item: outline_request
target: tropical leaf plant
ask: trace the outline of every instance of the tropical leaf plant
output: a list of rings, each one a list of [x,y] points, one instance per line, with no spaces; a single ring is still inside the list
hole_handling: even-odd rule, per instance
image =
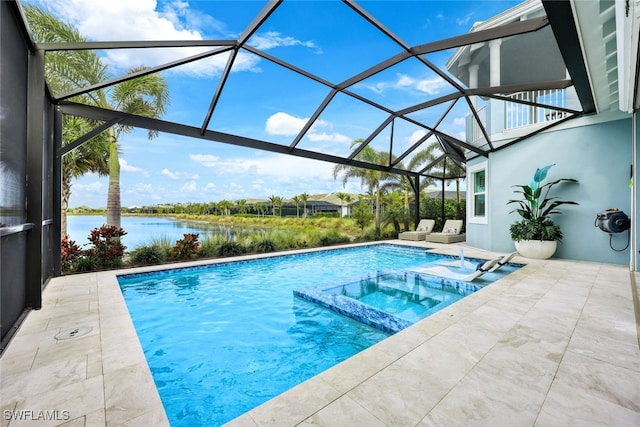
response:
[[[556,197],[550,197],[549,193],[554,186],[560,183],[579,183],[575,178],[563,178],[543,184],[541,183],[546,179],[549,169],[556,164],[552,164],[537,169],[529,185],[514,185],[517,189],[513,193],[521,194],[523,198],[509,200],[506,204],[515,204],[519,206],[509,213],[517,212],[523,219],[511,225],[510,230],[513,241],[530,240],[553,240],[560,241],[563,237],[559,227],[548,217],[550,215],[563,213],[557,208],[564,205],[578,205],[576,201],[560,200]]]

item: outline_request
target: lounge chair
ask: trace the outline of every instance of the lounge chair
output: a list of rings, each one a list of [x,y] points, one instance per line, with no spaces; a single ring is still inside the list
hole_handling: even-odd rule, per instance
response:
[[[435,220],[429,219],[422,219],[418,224],[415,231],[407,231],[399,234],[398,239],[406,240],[419,241],[424,240],[426,235],[430,234],[435,224]]]
[[[444,243],[451,243],[462,242],[466,240],[466,235],[461,232],[463,221],[461,220],[447,220],[444,225],[442,232],[431,233],[425,237],[426,242]]]
[[[446,278],[468,282],[473,281],[492,269],[502,258],[499,257],[485,262],[477,268],[477,270],[470,274],[465,275],[457,273],[444,266],[438,266],[423,268],[414,268],[411,270],[418,273],[434,275]]]
[[[489,271],[489,272],[493,272],[497,270],[509,262],[518,252],[517,251],[508,254],[502,257]]]

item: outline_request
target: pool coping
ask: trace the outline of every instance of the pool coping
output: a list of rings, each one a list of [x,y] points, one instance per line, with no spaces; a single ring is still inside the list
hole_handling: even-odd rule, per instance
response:
[[[232,426],[331,424],[330,420],[342,419],[370,425],[438,424],[448,415],[450,421],[464,417],[497,417],[496,412],[484,407],[480,413],[471,414],[466,411],[448,411],[469,386],[480,372],[478,368],[498,346],[502,349],[514,339],[514,328],[535,335],[537,328],[526,319],[543,300],[551,311],[556,310],[555,302],[545,300],[551,291],[576,287],[585,296],[581,310],[596,302],[588,297],[600,285],[615,290],[616,302],[625,306],[619,314],[607,312],[607,316],[627,316],[614,322],[626,332],[633,324],[633,337],[637,338],[633,304],[623,288],[629,288],[629,271],[624,266],[561,260],[527,260],[517,257],[514,262],[525,264],[523,268],[394,335],[231,421]],[[239,257],[66,276],[51,280],[43,293],[43,309],[29,313],[0,359],[2,426],[20,425],[13,415],[39,411],[58,411],[38,425],[57,425],[82,418],[86,425],[169,425],[167,418],[117,281],[119,275],[232,261],[246,257]],[[505,418],[525,414],[537,424],[578,414],[590,405],[607,411],[588,410],[591,421],[611,417],[617,420],[640,419],[640,409],[634,402],[640,402],[640,362],[631,360],[638,355],[638,343],[620,335],[625,346],[616,349],[617,356],[608,355],[607,363],[579,360],[569,366],[588,363],[599,368],[595,379],[602,380],[601,370],[613,366],[620,393],[608,388],[591,400],[587,391],[565,404],[563,398],[568,375],[560,375],[566,358],[590,357],[594,349],[569,351],[583,314],[579,311],[571,331],[554,338],[565,344],[542,357],[545,368],[550,357],[553,363],[541,376],[548,388],[539,392],[535,383],[536,392],[522,397],[521,383],[511,391],[503,379],[495,381],[503,388],[501,396],[521,396],[527,406],[505,412],[504,403],[491,402]],[[436,400],[409,410],[402,386],[385,383],[393,372],[404,372],[427,389],[438,388],[423,398]],[[443,372],[415,372],[417,356],[428,353],[433,358],[442,357],[430,352],[439,340],[448,345],[446,366],[461,358],[459,367],[442,366]],[[463,245],[429,244],[434,252],[455,256],[462,246],[470,257],[490,259],[498,254]],[[86,336],[57,342],[53,336],[64,329],[87,325],[93,329]],[[483,340],[465,333],[461,349],[451,350],[451,334],[464,325],[481,334]],[[518,345],[529,348],[536,357],[550,344],[524,334]],[[489,331],[496,326],[486,323],[488,312],[500,315],[500,332],[487,333],[476,329],[475,318]],[[317,248],[251,257],[255,258],[325,250]],[[393,241],[376,242],[425,247],[425,242]],[[504,306],[506,301],[517,291],[520,299]],[[576,283],[572,276],[576,274],[591,287]],[[508,359],[502,361],[508,372],[515,369]],[[580,377],[585,389],[589,389],[588,379]],[[589,346],[580,340],[575,346]],[[495,394],[482,399],[496,400]],[[507,322],[503,317],[521,320]],[[426,374],[433,381],[424,383]]]

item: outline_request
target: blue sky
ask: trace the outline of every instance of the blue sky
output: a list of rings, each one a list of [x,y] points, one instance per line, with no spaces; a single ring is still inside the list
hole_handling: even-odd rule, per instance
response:
[[[223,199],[262,198],[277,195],[288,198],[301,193],[363,192],[358,180],[346,185],[332,177],[333,164],[163,134],[150,141],[144,131],[134,131],[121,137],[121,194],[123,206],[162,203],[219,201]],[[248,42],[253,46],[331,82],[338,83],[397,53],[402,50],[339,1],[285,1]],[[236,39],[264,6],[264,1],[47,0],[37,3],[74,26],[89,40]],[[215,130],[288,145],[330,90],[245,51],[240,52],[208,129]],[[489,19],[519,2],[505,1],[365,1],[358,3],[408,44],[413,46],[468,32],[474,22]],[[348,155],[351,140],[367,137],[388,115],[340,93],[298,146],[336,155]],[[170,87],[170,104],[163,119],[201,127],[227,58],[225,53],[162,73]],[[450,92],[443,80],[412,59],[363,81],[351,88],[354,92],[394,109],[410,106]],[[98,52],[114,77],[131,67],[140,65],[153,66],[198,53],[201,49],[114,50]],[[73,182],[70,206],[105,207],[108,178],[90,174]],[[403,150],[424,134],[421,129],[398,125],[394,131],[395,150]],[[447,115],[447,130],[455,135],[464,135],[464,112]],[[453,51],[430,54],[428,59],[437,65],[443,65]],[[383,133],[372,146],[382,149],[389,134]]]

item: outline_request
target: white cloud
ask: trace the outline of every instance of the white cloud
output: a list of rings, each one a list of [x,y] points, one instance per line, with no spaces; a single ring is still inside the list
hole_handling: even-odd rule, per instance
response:
[[[256,34],[249,40],[249,44],[258,49],[265,50],[271,49],[282,46],[302,46],[313,50],[319,54],[323,53],[322,50],[311,41],[301,41],[289,36],[283,36],[280,32],[270,31],[269,32]]]
[[[408,87],[413,85],[415,81],[414,79],[408,76],[404,75],[399,75],[396,84],[401,87]]]
[[[456,24],[460,26],[466,26],[471,21],[473,14],[474,13],[469,13],[465,16],[460,18],[461,17],[456,18]]]
[[[239,174],[260,176],[253,183],[263,184],[265,180],[271,182],[276,181],[281,182],[292,179],[297,180],[303,178],[321,178],[325,179],[331,177],[333,165],[329,163],[283,155],[266,155],[262,157],[248,158],[240,157],[222,160],[216,156],[207,154],[191,154],[190,159],[212,170],[213,174],[218,175]]]
[[[347,143],[351,143],[352,139],[342,134],[334,132],[332,133],[324,133],[326,132],[318,133],[313,133],[309,132],[306,136],[310,141],[315,142],[330,142]]]
[[[466,123],[466,118],[464,117],[458,117],[453,119],[453,124],[457,126],[464,126]]]
[[[190,154],[190,159],[202,164],[207,167],[211,167],[211,165],[215,165],[219,160],[220,159],[218,156],[207,154]]]
[[[190,154],[190,159],[208,168],[212,169],[212,173],[216,175],[243,174],[255,174],[259,163],[250,159],[237,159],[221,160],[218,156],[206,154]]]
[[[363,86],[369,89],[375,93],[379,95],[381,95],[389,85],[387,82],[377,82],[379,83],[371,84],[364,84]]]
[[[299,118],[284,112],[278,112],[268,118],[265,125],[265,131],[272,135],[294,136],[298,134],[303,127],[308,122],[309,118]],[[305,136],[312,142],[337,142],[339,143],[350,142],[352,139],[342,134],[335,132],[329,133],[323,132],[319,132],[319,128],[333,128],[332,124],[324,120],[317,120],[311,127]]]
[[[415,143],[420,139],[426,135],[426,131],[424,130],[415,130],[408,138],[408,143],[411,144]]]
[[[152,184],[148,183],[136,183],[134,187],[135,191],[140,192],[146,192],[150,193],[154,191],[155,191]]]
[[[161,174],[175,180],[186,179],[196,180],[200,178],[198,174],[194,174],[187,172],[172,172],[166,168],[161,171]]]
[[[363,84],[364,87],[381,96],[387,89],[404,90],[412,90],[433,95],[440,93],[444,88],[449,87],[448,83],[443,79],[439,77],[435,77],[426,79],[415,78],[404,74],[397,74],[396,80],[392,81],[388,81],[378,82],[374,84]]]
[[[86,192],[93,193],[100,192],[106,189],[105,185],[101,182],[97,181],[94,181],[89,183],[83,184],[85,183],[74,183],[72,186],[72,192]]]
[[[449,86],[447,82],[443,79],[439,77],[434,77],[436,78],[418,80],[415,85],[415,89],[430,95],[435,95],[439,93],[443,89]]]
[[[309,118],[298,118],[283,112],[278,112],[268,118],[265,125],[265,130],[268,134],[273,135],[293,136],[297,135],[307,122]]]
[[[130,165],[128,163],[125,159],[120,158],[119,161],[121,171],[128,172],[133,172],[140,173],[145,177],[149,176],[149,172],[141,168]]]
[[[188,193],[192,193],[196,191],[197,188],[196,183],[195,181],[190,181],[186,183],[180,188],[180,192]]]

